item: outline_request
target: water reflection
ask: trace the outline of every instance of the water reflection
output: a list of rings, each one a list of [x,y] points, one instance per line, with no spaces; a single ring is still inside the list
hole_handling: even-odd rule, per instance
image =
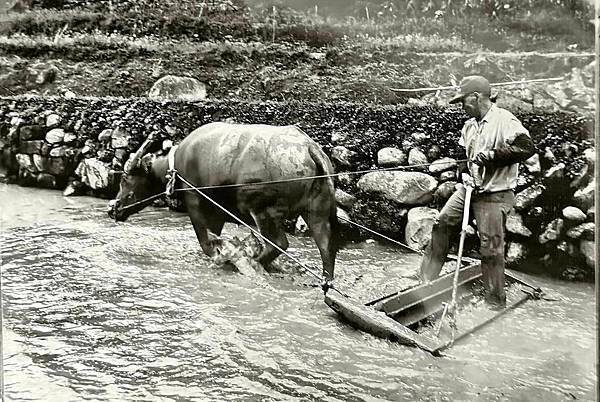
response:
[[[105,201],[89,198],[63,199],[58,192],[3,186],[0,191],[2,218],[2,271],[5,326],[3,333],[7,400],[307,400],[345,401],[362,400],[453,400],[492,399],[543,400],[594,399],[594,287],[535,278],[542,287],[562,296],[559,302],[531,302],[451,349],[449,358],[434,358],[419,350],[386,342],[349,328],[326,307],[312,277],[304,275],[276,275],[268,279],[269,288],[257,286],[251,279],[230,271],[211,268],[202,255],[186,215],[153,208],[119,225],[105,217]],[[362,300],[370,300],[412,283],[417,258],[382,245],[353,245],[339,253],[338,285]],[[310,238],[291,239],[292,254],[319,264],[318,253]],[[226,234],[244,236],[243,231],[227,225]]]

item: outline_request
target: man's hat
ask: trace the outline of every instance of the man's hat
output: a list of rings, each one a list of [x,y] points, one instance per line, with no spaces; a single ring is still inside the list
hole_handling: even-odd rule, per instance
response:
[[[460,87],[456,94],[449,102],[451,104],[457,103],[461,101],[465,97],[474,92],[482,93],[489,96],[491,92],[490,82],[485,78],[481,76],[474,75],[472,76],[468,76],[463,78],[460,83]]]

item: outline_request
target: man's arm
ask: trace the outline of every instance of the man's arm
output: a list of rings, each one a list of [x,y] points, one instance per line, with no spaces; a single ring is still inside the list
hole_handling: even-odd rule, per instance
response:
[[[531,157],[535,152],[535,147],[530,137],[526,134],[519,134],[510,146],[494,149],[493,154],[492,163],[497,166],[505,166],[524,161]]]

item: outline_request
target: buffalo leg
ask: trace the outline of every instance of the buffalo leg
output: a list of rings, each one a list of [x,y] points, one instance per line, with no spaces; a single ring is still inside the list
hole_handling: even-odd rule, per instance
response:
[[[201,205],[201,201],[196,195],[187,195],[185,199],[186,209],[187,209],[198,240],[205,255],[212,257],[217,251],[220,244],[220,238],[218,237],[221,233],[224,224],[224,220],[221,214],[216,213],[206,214],[202,213]]]
[[[323,273],[324,279],[329,281],[333,279],[334,271],[335,259],[337,251],[332,236],[333,235],[332,224],[329,210],[325,211],[310,210],[301,214],[311,231],[312,236],[315,241],[320,253],[323,265]]]
[[[255,221],[260,234],[271,241],[283,250],[287,250],[289,243],[284,231],[279,222],[272,217],[266,212],[260,213],[250,213]],[[265,268],[267,266],[282,253],[279,250],[267,242],[265,242],[265,245],[257,259]]]

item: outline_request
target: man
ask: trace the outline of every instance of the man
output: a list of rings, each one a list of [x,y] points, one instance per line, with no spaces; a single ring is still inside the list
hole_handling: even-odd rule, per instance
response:
[[[480,238],[480,251],[486,302],[500,306],[506,305],[506,297],[504,287],[504,233],[506,218],[514,203],[514,190],[517,184],[519,162],[526,160],[534,154],[534,147],[528,131],[512,113],[493,104],[490,99],[490,84],[483,76],[468,76],[461,81],[459,91],[450,103],[461,103],[464,110],[471,118],[463,125],[459,144],[465,147],[468,160],[467,167],[471,174],[463,174],[463,184],[474,188],[471,201],[471,209],[475,218]],[[426,281],[431,280],[438,276],[449,250],[449,238],[455,236],[457,228],[462,221],[465,196],[465,186],[460,186],[446,203],[433,227],[432,238],[425,251],[421,266],[421,275]]]

